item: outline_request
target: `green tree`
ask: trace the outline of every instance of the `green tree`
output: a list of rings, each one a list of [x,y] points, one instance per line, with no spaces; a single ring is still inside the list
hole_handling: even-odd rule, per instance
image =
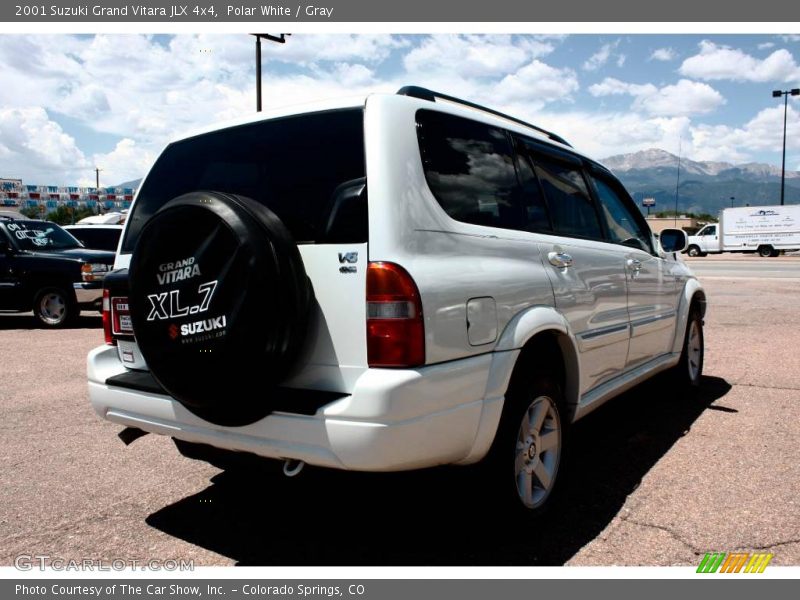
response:
[[[49,212],[46,219],[61,225],[73,224],[83,218],[93,215],[94,211],[90,208],[75,208],[61,205],[54,211]]]
[[[19,212],[25,216],[31,219],[37,219],[41,218],[41,213],[39,207],[24,207]]]

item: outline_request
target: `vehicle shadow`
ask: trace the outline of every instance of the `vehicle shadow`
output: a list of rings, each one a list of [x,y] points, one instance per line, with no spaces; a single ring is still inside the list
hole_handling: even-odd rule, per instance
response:
[[[677,395],[662,375],[608,403],[575,425],[572,431],[572,442],[558,502],[543,519],[534,522],[487,509],[484,491],[473,468],[440,468],[408,473],[369,474],[309,469],[293,480],[274,473],[261,478],[224,471],[213,477],[209,488],[152,513],[145,521],[156,529],[235,560],[239,565],[562,565],[606,527],[654,464],[691,428],[693,422],[713,402],[726,394],[731,387],[723,378],[705,377],[695,397]]]
[[[47,330],[47,328],[41,325],[31,313],[12,313],[0,312],[0,330],[31,329],[38,329]],[[78,318],[63,328],[64,330],[77,329],[89,329],[102,328],[102,318],[100,314],[96,312],[82,312]]]

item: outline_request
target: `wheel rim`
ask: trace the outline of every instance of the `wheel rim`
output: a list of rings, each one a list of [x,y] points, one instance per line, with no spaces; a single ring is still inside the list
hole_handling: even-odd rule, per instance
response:
[[[687,347],[687,361],[689,372],[690,381],[695,381],[699,378],[703,353],[703,348],[700,327],[697,320],[693,320],[690,325]]]
[[[559,415],[553,400],[547,396],[538,396],[529,406],[522,418],[518,431],[516,443],[515,470],[517,492],[524,505],[529,508],[537,508],[547,500],[554,486],[560,460],[561,448],[561,431]]]
[[[63,320],[66,310],[66,304],[62,295],[52,292],[43,295],[40,300],[39,305],[39,314],[42,320],[49,324],[58,324]]]
[[[688,252],[689,256],[694,257],[696,257],[699,253],[699,251],[695,248],[691,248]]]

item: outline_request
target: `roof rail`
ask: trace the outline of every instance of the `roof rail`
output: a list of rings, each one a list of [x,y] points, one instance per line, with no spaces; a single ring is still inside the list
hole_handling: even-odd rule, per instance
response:
[[[494,115],[513,122],[535,130],[547,136],[552,140],[569,147],[573,147],[565,139],[549,131],[517,118],[484,106],[458,98],[417,86],[405,86],[398,90],[397,95],[403,95],[433,102],[435,102],[437,98],[462,105]]]

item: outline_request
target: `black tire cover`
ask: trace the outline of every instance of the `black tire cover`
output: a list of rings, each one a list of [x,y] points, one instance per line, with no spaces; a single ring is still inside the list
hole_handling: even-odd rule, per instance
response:
[[[304,345],[312,295],[299,251],[289,231],[272,211],[247,197],[200,190],[177,197],[158,210],[143,227],[133,253],[129,269],[131,318],[137,343],[151,373],[167,392],[198,416],[219,425],[245,425],[271,413],[271,391],[290,371]]]

